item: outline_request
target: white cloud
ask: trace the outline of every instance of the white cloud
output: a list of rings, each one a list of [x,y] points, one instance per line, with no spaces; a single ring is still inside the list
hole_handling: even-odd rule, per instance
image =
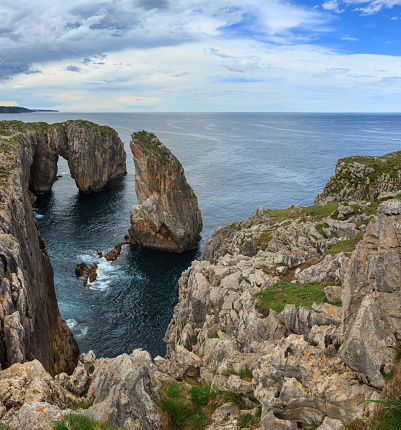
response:
[[[354,9],[361,12],[366,15],[371,15],[376,13],[380,11],[384,8],[390,9],[394,6],[401,6],[401,0],[372,0],[368,1],[364,0],[343,0],[345,4],[357,5],[355,4],[365,5]]]
[[[345,11],[345,9],[340,9],[340,5],[338,0],[327,0],[322,4],[322,8],[325,10],[334,11],[332,12],[341,13]]]
[[[18,103],[14,101],[0,101],[0,106],[18,106]]]

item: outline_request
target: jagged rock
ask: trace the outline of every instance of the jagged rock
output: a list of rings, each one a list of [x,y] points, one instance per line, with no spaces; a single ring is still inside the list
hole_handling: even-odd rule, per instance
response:
[[[89,273],[89,281],[90,283],[94,282],[97,278],[97,273],[98,265],[96,264],[91,264],[90,270]]]
[[[19,135],[4,139],[0,138],[5,150],[0,152],[0,172],[2,176],[0,188],[0,288],[1,295],[0,308],[0,321],[3,328],[0,332],[0,364],[3,369],[17,362],[38,359],[49,373],[53,375],[62,371],[72,373],[78,354],[78,348],[67,325],[62,319],[58,309],[54,287],[53,272],[44,242],[39,233],[32,209],[30,194],[27,189],[34,148],[29,145],[22,147],[16,139],[23,139],[25,135]]]
[[[92,350],[87,353],[81,354],[79,358],[78,364],[71,376],[69,376],[65,373],[60,374],[55,376],[55,380],[67,390],[76,396],[79,396],[87,392],[90,384],[95,367],[95,363],[96,357]]]
[[[321,283],[338,282],[341,278],[342,269],[344,265],[347,260],[347,256],[342,252],[334,256],[328,254],[323,261],[317,264],[313,265],[306,269],[296,274],[295,278],[300,284],[304,284],[312,282]]]
[[[360,378],[376,387],[382,387],[384,382],[383,371],[388,372],[392,363],[395,347],[400,344],[401,323],[401,312],[399,304],[401,300],[401,289],[400,285],[401,271],[401,201],[397,199],[385,201],[380,205],[376,216],[369,224],[363,239],[357,246],[345,270],[342,294],[342,299],[344,311],[344,342],[340,350],[341,356],[346,364],[358,372]]]
[[[232,374],[228,378],[224,376],[220,375],[216,375],[213,379],[211,386],[211,390],[216,391],[220,390],[222,391],[229,392],[233,393],[237,395],[242,395],[248,397],[254,398],[253,391],[254,393],[254,388],[251,383],[248,382],[241,379],[239,376]]]
[[[329,417],[325,417],[321,425],[316,428],[316,430],[344,430],[344,425],[341,420],[331,418]]]
[[[130,430],[138,429],[145,430],[154,430],[161,429],[161,416],[154,402],[158,397],[157,393],[159,386],[154,379],[150,370],[153,365],[148,352],[137,349],[131,355],[123,354],[104,363],[100,369],[95,370],[91,384],[88,391],[88,396],[96,396],[93,406],[83,412],[88,417]]]
[[[119,256],[122,250],[122,246],[126,244],[128,242],[120,242],[110,251],[105,255],[106,260],[109,261],[115,261]]]
[[[25,403],[17,413],[12,410],[9,416],[5,416],[2,421],[6,425],[18,430],[24,430],[28,429],[35,430],[52,430],[54,427],[54,423],[61,419],[64,415],[73,413],[70,409],[63,410],[56,406],[48,403],[35,401],[31,403]]]
[[[236,422],[236,418],[239,412],[239,408],[234,402],[229,402],[224,404],[215,410],[211,417],[212,424],[207,427],[206,430],[219,430],[217,429],[226,430],[237,430]]]
[[[373,200],[383,193],[394,192],[398,192],[401,188],[401,173],[399,159],[400,152],[398,151],[380,157],[362,156],[357,156],[340,159],[337,163],[335,171],[321,193],[315,199],[315,204],[325,204],[333,202],[350,201]]]
[[[343,205],[340,205],[338,208],[338,220],[345,220],[355,213],[352,207]]]
[[[369,410],[369,405],[362,401],[371,397],[372,391],[370,387],[359,382],[353,372],[349,372],[337,356],[329,358],[320,346],[313,346],[303,339],[302,335],[291,334],[288,338],[282,339],[276,342],[263,342],[258,353],[258,361],[253,372],[256,384],[255,395],[263,406],[262,421],[266,428],[274,428],[272,424],[264,424],[274,422],[274,417],[286,421],[284,425],[290,425],[287,420],[295,418],[307,420],[308,417],[322,418],[326,416],[346,421],[360,417]],[[264,417],[267,411],[271,411],[268,419]]]
[[[303,306],[295,307],[295,305],[286,304],[284,310],[279,314],[279,318],[283,321],[290,332],[298,334],[303,334],[308,335],[313,326],[318,325],[320,326],[325,325],[329,325],[340,326],[342,319],[342,308],[337,307],[326,303],[322,303],[318,305],[314,304],[312,310],[304,308]]]
[[[67,392],[59,385],[43,367],[37,359],[23,364],[17,363],[0,373],[0,400],[7,409],[19,409],[26,403],[31,403],[36,401],[54,404],[61,408],[65,408]]]
[[[135,188],[139,205],[133,206],[130,212],[131,227],[129,229],[129,243],[136,244],[147,247],[172,252],[181,252],[193,248],[200,239],[200,233],[202,229],[202,220],[196,196],[186,180],[183,168],[178,160],[153,134],[144,132],[132,133],[131,148],[134,157],[135,169]]]
[[[78,262],[76,267],[75,272],[77,276],[81,277],[82,284],[85,288],[87,285],[90,274],[90,270],[86,263],[82,262]]]
[[[340,286],[326,286],[324,290],[327,300],[329,303],[339,305],[337,304],[341,303],[341,299],[342,287]]]

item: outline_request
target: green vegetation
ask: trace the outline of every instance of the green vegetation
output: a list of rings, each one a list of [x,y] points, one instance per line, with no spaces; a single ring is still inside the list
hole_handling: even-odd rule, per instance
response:
[[[258,410],[259,414],[253,415],[249,412],[245,413],[240,413],[238,417],[237,424],[237,425],[240,429],[244,428],[248,428],[253,425],[257,424],[260,420],[260,415],[261,409]]]
[[[353,238],[349,240],[343,240],[338,242],[333,245],[328,249],[327,254],[335,255],[341,252],[350,253],[355,250],[355,248],[358,242],[363,239],[364,233],[365,232],[362,232]]]
[[[319,224],[315,226],[316,231],[324,237],[326,237],[326,236],[323,230],[325,228],[329,228],[329,225],[326,223],[322,223],[324,224]]]
[[[133,139],[139,140],[139,146],[142,152],[147,156],[153,156],[157,159],[158,163],[163,165],[167,163],[169,158],[169,153],[167,149],[157,140],[157,142],[152,142],[152,138],[153,139],[157,137],[152,133],[142,130],[143,131],[134,132],[132,135]]]
[[[242,379],[245,380],[252,381],[253,378],[252,371],[248,369],[239,371],[240,372],[235,371],[232,367],[229,367],[226,372],[227,375],[229,375],[233,374],[238,376]]]
[[[6,426],[4,426],[0,425],[0,430],[15,430],[13,428]]]
[[[378,157],[366,156],[355,156],[341,159],[338,161],[336,170],[338,170],[335,180],[330,180],[319,197],[325,197],[329,195],[337,194],[347,185],[357,185],[362,186],[362,198],[366,200],[370,199],[371,191],[377,189],[378,185],[381,181],[382,175],[388,175],[391,179],[396,180],[398,176],[398,171],[401,165],[401,151],[397,151],[392,153]],[[356,168],[355,163],[363,164],[374,170],[366,176],[361,176],[358,168]]]
[[[53,425],[53,430],[119,430],[119,428],[117,427],[93,420],[88,418],[83,415],[77,414],[69,414],[71,415],[66,415],[59,421]]]
[[[309,283],[304,285],[290,282],[289,280],[284,279],[281,281],[274,284],[266,289],[256,293],[255,297],[258,298],[257,307],[262,310],[265,309],[272,309],[279,313],[283,310],[286,304],[292,304],[297,307],[302,305],[303,306],[310,309],[314,302],[319,303],[324,302],[326,298],[324,291],[324,287],[331,284],[325,284]]]
[[[161,407],[168,419],[168,429],[174,430],[178,429],[191,430],[203,430],[211,423],[211,416],[217,408],[228,402],[235,402],[242,410],[247,408],[240,396],[225,392],[220,391],[214,392],[210,390],[210,385],[191,385],[184,383],[171,382],[173,383],[163,383],[159,392],[162,400]],[[255,418],[256,422],[260,424],[260,418]]]
[[[324,218],[328,217],[331,213],[338,209],[339,203],[333,203],[323,206],[319,205],[315,205],[307,207],[297,206],[292,206],[286,209],[266,210],[265,213],[269,215],[274,216],[277,222],[287,219],[291,220],[300,219],[301,222],[306,220],[315,221],[320,221]]]
[[[86,398],[84,395],[83,400],[83,402],[74,402],[69,399],[67,399],[69,403],[68,407],[73,410],[82,409],[87,409],[92,406],[95,400],[95,395],[94,397]]]

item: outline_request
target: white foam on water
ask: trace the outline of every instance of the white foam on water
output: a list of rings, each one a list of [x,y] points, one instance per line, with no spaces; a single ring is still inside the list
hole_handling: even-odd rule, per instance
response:
[[[74,329],[76,327],[77,323],[78,322],[74,319],[67,319],[66,322],[68,326],[70,329]]]
[[[97,277],[95,281],[91,283],[89,281],[87,285],[94,290],[98,290],[102,291],[107,289],[113,280],[121,274],[119,270],[118,266],[113,263],[108,261],[103,257],[101,258],[97,258],[97,261],[90,261],[98,265],[97,273]]]

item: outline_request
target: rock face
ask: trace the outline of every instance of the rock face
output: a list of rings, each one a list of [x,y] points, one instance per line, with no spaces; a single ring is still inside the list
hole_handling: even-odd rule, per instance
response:
[[[88,121],[76,120],[58,124],[34,123],[25,124],[18,121],[0,121],[0,135],[14,135],[14,139],[18,141],[25,148],[29,159],[29,188],[35,193],[43,193],[49,191],[56,179],[57,169],[57,163],[59,155],[67,160],[72,175],[81,193],[95,192],[101,190],[108,181],[126,173],[126,155],[123,144],[114,130],[108,127],[96,125]]]
[[[28,360],[38,359],[49,373],[53,374],[63,371],[71,373],[74,369],[78,353],[78,348],[67,325],[62,319],[59,312],[53,282],[53,272],[45,245],[38,231],[27,186],[29,179],[27,175],[32,160],[30,147],[24,147],[17,141],[10,138],[0,140],[0,173],[1,177],[0,194],[0,316],[1,325],[0,336],[0,364],[3,369],[15,363],[21,363]]]
[[[131,225],[128,242],[146,247],[172,252],[181,252],[193,248],[200,239],[199,235],[202,229],[202,220],[196,196],[186,180],[182,166],[175,156],[152,134],[143,131],[132,134],[131,147],[135,165],[135,188],[139,205],[133,206],[130,212]]]
[[[379,388],[383,386],[384,380],[383,373],[389,371],[395,354],[395,350],[401,340],[401,200],[393,199],[385,202],[379,206],[377,215],[369,224],[364,238],[358,245],[349,263],[345,269],[342,297],[344,308],[344,343],[340,349],[341,357],[348,366],[355,370],[363,381]]]
[[[340,159],[337,163],[335,171],[321,194],[316,197],[315,204],[325,204],[333,202],[348,201],[373,200],[387,193],[396,193],[401,190],[401,151],[397,151],[380,157],[362,156],[356,156]]]

